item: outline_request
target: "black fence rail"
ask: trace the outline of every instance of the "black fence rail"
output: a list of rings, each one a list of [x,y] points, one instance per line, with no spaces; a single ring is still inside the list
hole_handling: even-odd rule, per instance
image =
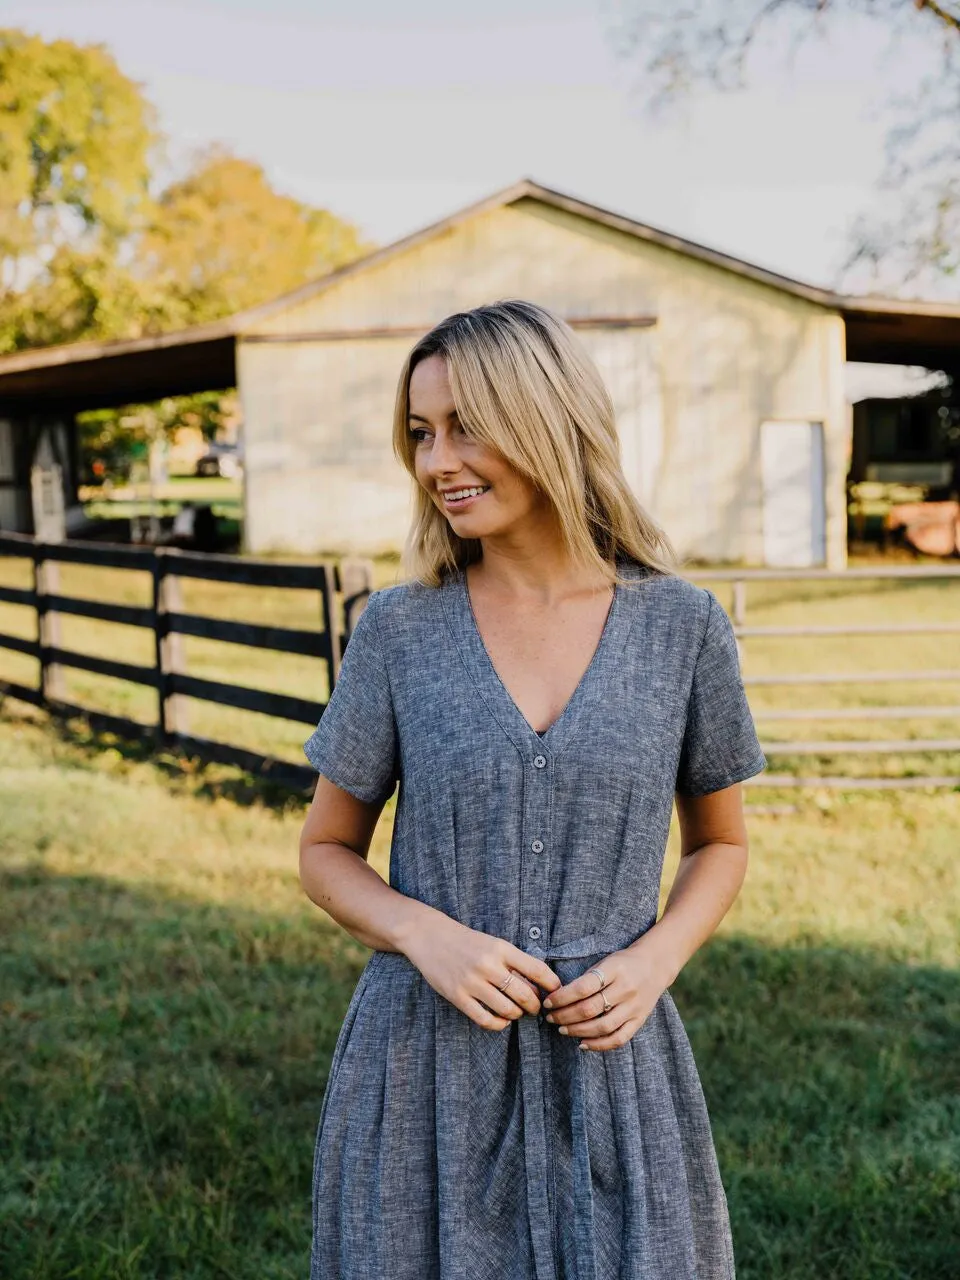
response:
[[[309,767],[189,733],[183,698],[191,698],[310,725],[317,723],[326,705],[322,701],[193,676],[186,671],[183,638],[188,636],[320,659],[327,665],[327,690],[332,688],[338,673],[342,650],[372,588],[368,561],[304,564],[197,554],[178,550],[69,542],[45,543],[24,535],[1,534],[0,559],[28,560],[32,566],[33,588],[0,587],[0,602],[32,608],[36,619],[36,640],[0,632],[0,648],[29,656],[39,662],[39,682],[35,687],[0,678],[0,693],[66,718],[83,716],[93,727],[126,737],[152,740],[158,747],[175,748],[210,761],[233,765],[299,789],[311,786],[315,775]],[[234,621],[184,611],[182,587],[183,579],[316,592],[320,598],[317,630]],[[63,648],[59,620],[63,614],[146,629],[154,635],[154,663],[146,666]],[[156,690],[156,719],[147,723],[73,704],[67,698],[63,669],[73,668]],[[152,586],[150,606],[134,606],[71,596],[61,592],[59,568],[64,563],[149,573]]]

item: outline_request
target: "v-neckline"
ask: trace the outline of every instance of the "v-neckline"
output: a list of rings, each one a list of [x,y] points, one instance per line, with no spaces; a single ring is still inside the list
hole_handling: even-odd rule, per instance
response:
[[[570,740],[584,708],[604,682],[604,677],[617,666],[617,659],[625,643],[633,611],[625,608],[624,589],[619,583],[614,585],[613,595],[597,645],[576,686],[559,714],[541,735],[528,721],[498,673],[483,640],[472,604],[465,569],[461,568],[448,578],[443,593],[449,607],[448,617],[466,666],[489,709],[519,750],[525,753],[531,748],[545,755],[557,755]]]

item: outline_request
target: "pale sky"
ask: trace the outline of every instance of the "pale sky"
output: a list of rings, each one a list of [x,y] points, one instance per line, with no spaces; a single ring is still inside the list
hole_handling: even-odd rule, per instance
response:
[[[608,34],[613,0],[393,0],[0,0],[0,23],[40,34],[108,45],[125,72],[142,83],[170,140],[170,163],[181,167],[192,149],[215,141],[263,164],[276,188],[354,221],[371,240],[385,244],[524,176],[811,283],[834,284],[852,219],[881,200],[874,187],[883,159],[885,82],[907,85],[925,69],[923,50],[900,39],[894,51],[867,20],[851,20],[831,43],[811,42],[792,62],[763,55],[751,89],[734,97],[703,93],[679,120],[660,121],[642,113],[630,83],[639,71],[617,60]]]

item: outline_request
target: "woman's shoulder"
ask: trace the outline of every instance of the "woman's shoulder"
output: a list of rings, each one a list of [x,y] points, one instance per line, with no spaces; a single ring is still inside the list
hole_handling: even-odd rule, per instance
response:
[[[635,588],[637,597],[648,604],[652,601],[665,608],[671,608],[695,617],[706,617],[715,598],[712,593],[676,573],[666,573],[632,561],[626,561],[619,566],[628,588]]]
[[[371,593],[366,608],[372,609],[384,634],[392,634],[410,627],[421,627],[432,623],[441,616],[441,588],[430,587],[418,581],[407,581],[379,589]]]
[[[659,635],[663,644],[695,653],[699,650],[710,628],[723,623],[724,617],[713,617],[714,610],[721,607],[712,592],[675,573],[665,573],[637,565],[630,582],[635,624],[640,620],[649,640],[654,635]]]

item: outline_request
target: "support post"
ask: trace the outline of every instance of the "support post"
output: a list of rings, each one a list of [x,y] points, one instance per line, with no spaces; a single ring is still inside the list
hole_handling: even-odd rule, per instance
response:
[[[373,587],[373,563],[370,559],[354,558],[346,558],[340,562],[338,572],[340,589],[343,596],[344,633],[342,645],[347,643],[366,604]]]
[[[747,581],[742,579],[736,579],[733,583],[733,599],[732,604],[734,629],[736,633],[745,625],[746,619],[747,597]],[[744,659],[744,648],[743,639],[737,633],[736,642],[738,657],[742,668]]]
[[[735,627],[739,628],[745,625],[747,601],[747,584],[745,580],[738,579],[733,582],[733,622]]]
[[[172,675],[185,673],[186,663],[184,637],[170,628],[169,615],[183,611],[182,582],[165,552],[156,552],[154,558],[153,581],[153,600],[158,699],[158,737],[165,745],[174,742],[178,736],[189,732],[187,703],[183,697],[171,692]]]
[[[66,690],[63,668],[49,660],[49,650],[60,645],[61,636],[59,615],[47,606],[47,596],[59,594],[60,582],[59,564],[54,560],[44,558],[44,544],[38,542],[35,546],[34,565],[34,585],[37,601],[38,638],[40,645],[40,690],[45,704],[66,700]]]
[[[320,587],[323,603],[323,617],[328,653],[328,697],[339,674],[342,653],[341,640],[340,621],[338,616],[336,594],[336,571],[334,566],[328,563],[320,565]]]

